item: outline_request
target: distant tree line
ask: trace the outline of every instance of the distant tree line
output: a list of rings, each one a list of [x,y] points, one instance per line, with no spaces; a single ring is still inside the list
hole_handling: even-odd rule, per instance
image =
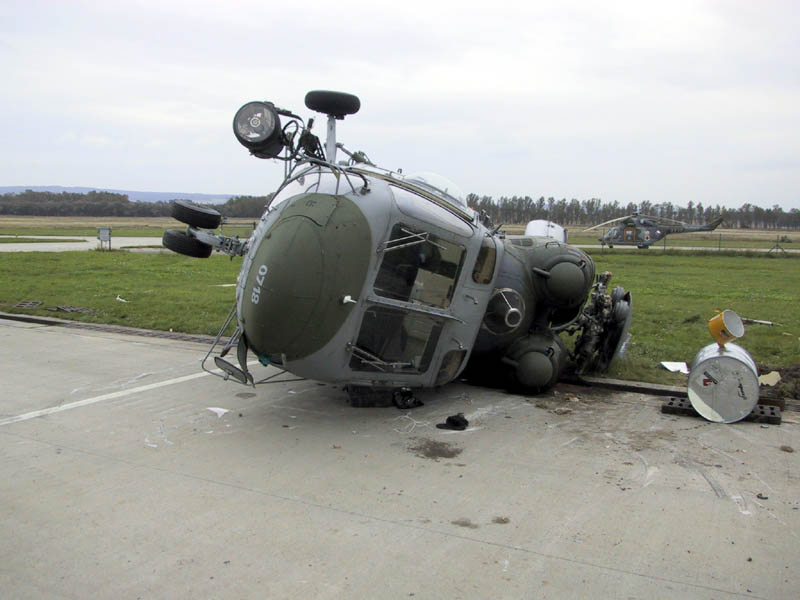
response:
[[[130,201],[127,195],[100,191],[92,191],[87,193],[53,192],[27,190],[23,192],[0,195],[0,215],[41,216],[85,216],[148,217],[171,216],[170,202],[138,202]],[[206,205],[221,212],[224,216],[233,217],[259,218],[271,196],[237,196],[220,205]]]
[[[689,201],[685,207],[666,202],[654,204],[648,201],[623,205],[616,201],[604,202],[596,198],[581,201],[540,197],[535,200],[529,196],[494,197],[469,194],[467,198],[468,205],[477,211],[485,211],[495,224],[522,224],[535,219],[548,219],[565,226],[597,224],[637,212],[641,214],[668,218],[691,224],[700,224],[722,217],[729,228],[778,229],[800,229],[800,210],[792,208],[787,212],[777,205],[767,209],[747,203],[738,209],[730,209],[718,204],[714,206]]]
[[[596,224],[637,212],[681,221],[691,224],[698,224],[722,217],[728,227],[762,229],[800,229],[800,210],[792,209],[787,212],[777,205],[770,208],[764,208],[747,203],[738,209],[730,209],[718,204],[713,206],[689,201],[686,206],[675,205],[670,202],[654,203],[647,201],[622,205],[616,201],[604,202],[596,198],[581,201],[540,197],[534,200],[531,196],[494,197],[469,194],[467,198],[469,206],[478,211],[485,211],[495,224],[522,224],[535,219],[548,219],[565,226]],[[69,216],[109,216],[152,217],[170,215],[170,202],[132,202],[125,194],[97,191],[85,193],[27,191],[0,195],[0,215]],[[209,205],[228,217],[259,218],[271,196],[237,196],[220,205]]]

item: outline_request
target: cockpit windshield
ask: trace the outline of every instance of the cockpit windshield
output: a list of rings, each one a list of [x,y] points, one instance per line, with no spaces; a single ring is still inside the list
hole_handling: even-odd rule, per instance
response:
[[[453,182],[445,177],[435,173],[429,172],[418,172],[405,177],[405,181],[417,185],[441,198],[451,204],[463,209],[467,208],[466,194]]]

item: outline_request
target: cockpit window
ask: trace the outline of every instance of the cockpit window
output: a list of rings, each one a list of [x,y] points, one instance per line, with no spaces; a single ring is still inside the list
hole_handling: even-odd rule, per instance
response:
[[[490,237],[484,237],[482,243],[472,274],[473,281],[479,284],[486,284],[491,282],[494,272],[496,260],[496,247],[494,239]]]
[[[405,180],[410,183],[415,184],[435,194],[450,203],[462,209],[467,209],[466,194],[454,183],[445,177],[431,172],[419,172],[407,176]]]
[[[462,266],[465,250],[463,246],[447,241],[427,232],[420,232],[402,224],[398,224],[393,227],[389,240],[383,248],[384,257],[374,284],[374,290],[377,295],[396,300],[422,304],[439,308],[449,307],[457,280]]]
[[[442,323],[427,315],[410,312],[390,307],[372,306],[365,311],[357,342],[351,349],[350,367],[355,370],[364,371],[423,373],[428,369],[442,329]]]

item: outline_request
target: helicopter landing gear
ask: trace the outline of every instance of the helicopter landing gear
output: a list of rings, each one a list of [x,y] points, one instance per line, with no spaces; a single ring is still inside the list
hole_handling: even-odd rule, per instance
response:
[[[216,229],[221,224],[222,216],[219,212],[213,209],[199,206],[187,200],[176,200],[172,203],[171,214],[172,217],[192,227],[208,229]]]
[[[196,238],[189,235],[184,230],[169,229],[163,234],[162,241],[163,246],[179,254],[196,258],[208,258],[211,254],[212,250],[212,246],[202,242]]]

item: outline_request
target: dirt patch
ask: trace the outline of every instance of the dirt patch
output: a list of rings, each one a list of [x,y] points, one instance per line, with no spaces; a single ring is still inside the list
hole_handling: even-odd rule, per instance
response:
[[[451,524],[458,526],[467,528],[471,529],[475,529],[479,528],[479,525],[471,522],[472,521],[468,519],[463,518],[451,521]]]
[[[661,449],[670,446],[672,443],[677,441],[677,432],[668,430],[653,430],[651,431],[645,431],[627,432],[627,444],[633,451],[641,451],[647,449]]]
[[[427,438],[420,438],[415,441],[414,445],[409,446],[408,450],[417,456],[438,461],[441,458],[453,458],[459,455],[464,450],[452,444],[445,442],[434,440]]]
[[[787,398],[800,399],[800,365],[793,365],[789,367],[777,368],[771,367],[767,365],[759,364],[757,366],[759,374],[765,374],[774,371],[778,371],[781,376],[781,380],[773,388],[765,387],[761,388],[762,392],[780,397]]]

